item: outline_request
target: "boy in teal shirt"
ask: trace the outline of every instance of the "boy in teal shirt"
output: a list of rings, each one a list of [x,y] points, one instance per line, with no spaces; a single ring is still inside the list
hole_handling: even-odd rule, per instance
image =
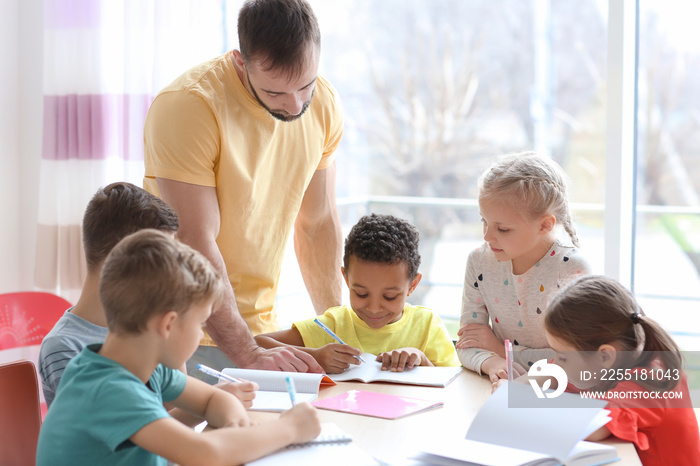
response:
[[[203,334],[202,327],[211,314],[212,308],[222,297],[225,284],[205,257],[160,231],[143,230],[125,238],[112,250],[103,267],[99,289],[109,330],[104,343],[89,345],[68,364],[51,407],[41,429],[37,451],[37,465],[166,465],[166,459],[179,464],[246,463],[292,443],[308,441],[320,433],[320,425],[314,408],[304,403],[297,405],[274,421],[253,426],[245,409],[235,396],[186,375],[178,370],[196,349]],[[163,406],[165,401],[207,421],[212,430],[200,434],[172,418]]]

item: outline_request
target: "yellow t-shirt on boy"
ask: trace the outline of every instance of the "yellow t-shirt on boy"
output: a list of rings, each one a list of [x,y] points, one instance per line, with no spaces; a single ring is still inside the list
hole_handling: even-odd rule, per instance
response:
[[[454,345],[442,321],[436,313],[424,307],[406,304],[400,320],[378,329],[371,328],[357,316],[350,306],[345,305],[328,309],[319,319],[347,344],[357,348],[363,352],[377,355],[381,353],[405,347],[412,347],[421,350],[435,366],[460,366]],[[336,343],[334,339],[310,318],[293,324],[300,333],[306,347],[317,348],[330,343]]]

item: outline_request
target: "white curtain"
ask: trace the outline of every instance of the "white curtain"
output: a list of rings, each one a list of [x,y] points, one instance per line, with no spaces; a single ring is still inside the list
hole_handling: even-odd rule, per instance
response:
[[[84,209],[97,188],[116,181],[128,181],[141,186],[143,174],[143,124],[149,105],[159,90],[188,68],[224,52],[228,48],[227,39],[235,40],[235,22],[227,36],[225,29],[227,1],[222,0],[44,0],[44,97],[43,146],[40,168],[40,198],[36,268],[36,288],[60,294],[73,303],[78,296],[85,276],[85,264],[80,232]]]

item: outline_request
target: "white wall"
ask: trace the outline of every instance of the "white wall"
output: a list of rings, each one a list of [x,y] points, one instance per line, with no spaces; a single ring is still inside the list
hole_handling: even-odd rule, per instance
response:
[[[42,115],[43,17],[43,0],[1,0],[0,5],[0,62],[3,70],[0,74],[0,292],[28,290],[33,288],[36,229],[38,210],[38,177],[41,152]]]

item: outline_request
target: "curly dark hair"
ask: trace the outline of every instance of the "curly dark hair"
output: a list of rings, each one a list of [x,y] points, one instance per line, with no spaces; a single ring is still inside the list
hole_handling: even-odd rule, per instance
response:
[[[407,265],[408,279],[413,280],[417,274],[421,259],[419,252],[419,233],[416,227],[404,220],[390,215],[378,214],[371,214],[362,217],[352,228],[345,241],[344,266],[347,272],[349,265],[349,257],[354,256],[359,260],[389,264],[396,264],[402,261]]]

